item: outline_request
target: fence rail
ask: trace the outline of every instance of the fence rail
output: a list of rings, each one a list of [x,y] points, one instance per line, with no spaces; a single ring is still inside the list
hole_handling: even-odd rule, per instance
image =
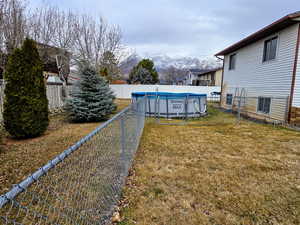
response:
[[[157,91],[162,92],[183,93],[205,94],[209,97],[212,96],[213,91],[214,92],[221,92],[221,87],[215,86],[190,86],[170,85],[110,85],[110,87],[113,91],[117,98],[121,98],[130,99],[133,92],[155,92]]]
[[[90,134],[84,138],[42,167],[22,182],[16,185],[8,192],[0,197],[0,224],[58,224],[62,225],[81,224],[107,224],[119,199],[121,191],[136,151],[143,131],[145,118],[145,99],[139,100],[100,126]]]

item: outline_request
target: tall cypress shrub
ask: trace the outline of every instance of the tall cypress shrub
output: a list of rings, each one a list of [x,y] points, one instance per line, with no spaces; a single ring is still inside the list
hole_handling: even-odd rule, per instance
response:
[[[47,128],[49,123],[48,114],[48,102],[46,94],[46,90],[43,73],[43,65],[34,41],[26,38],[21,49],[15,49],[13,53],[9,58],[4,77],[6,83],[5,88],[5,96],[3,118],[4,116],[4,127],[9,133],[11,135],[16,138],[30,138],[39,136],[44,133]]]
[[[115,96],[109,87],[107,80],[95,72],[97,71],[86,63],[82,63],[79,70],[80,74],[80,79],[75,85],[70,95],[70,98],[67,103],[66,108],[69,114],[70,120],[74,122],[96,122],[104,120],[116,109],[116,105],[114,103]]]

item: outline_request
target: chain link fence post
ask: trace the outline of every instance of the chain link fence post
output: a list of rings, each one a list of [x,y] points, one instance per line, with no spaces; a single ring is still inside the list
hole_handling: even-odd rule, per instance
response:
[[[120,198],[122,189],[125,183],[128,172],[134,157],[143,131],[145,119],[145,98],[135,102],[109,120],[103,123],[91,133],[63,152],[20,183],[16,185],[8,192],[0,196],[0,224],[10,225],[12,224],[25,225],[30,224],[49,225],[51,224],[70,225],[76,224],[107,225]]]

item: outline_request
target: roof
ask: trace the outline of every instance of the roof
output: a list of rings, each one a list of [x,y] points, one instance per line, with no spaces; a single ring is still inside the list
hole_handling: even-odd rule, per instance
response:
[[[219,70],[222,70],[222,68],[215,68],[213,69],[207,70],[202,72],[198,74],[198,76],[202,76],[210,73],[215,72]]]
[[[42,43],[40,42],[36,42],[38,47],[42,47],[46,48],[55,49],[59,51],[63,51],[67,54],[69,54],[71,53],[67,50],[63,48],[61,48],[47,44]]]
[[[124,80],[114,80],[110,83],[113,84],[126,84],[128,83]]]
[[[203,72],[203,69],[189,69],[190,72],[194,73],[198,73]]]
[[[268,36],[285,28],[292,25],[300,22],[300,11],[297,12],[289,14],[286,16],[265,27],[240,41],[216,54],[214,55],[217,56],[223,56],[246,46],[259,40]]]

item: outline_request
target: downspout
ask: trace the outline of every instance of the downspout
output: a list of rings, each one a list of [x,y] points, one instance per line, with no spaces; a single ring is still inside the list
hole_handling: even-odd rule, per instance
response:
[[[225,55],[224,58],[221,58],[217,56],[215,56],[216,58],[223,61],[222,72],[221,88],[220,103],[220,108],[222,105],[222,101],[223,91],[223,87],[224,75],[225,61]]]
[[[294,63],[292,79],[291,88],[290,98],[289,105],[288,110],[289,108],[288,119],[288,123],[292,122],[291,121],[292,106],[293,100],[295,89],[295,85],[297,69],[298,59],[299,54],[300,40],[300,25],[299,23],[298,30],[298,34],[297,38],[296,49]]]

